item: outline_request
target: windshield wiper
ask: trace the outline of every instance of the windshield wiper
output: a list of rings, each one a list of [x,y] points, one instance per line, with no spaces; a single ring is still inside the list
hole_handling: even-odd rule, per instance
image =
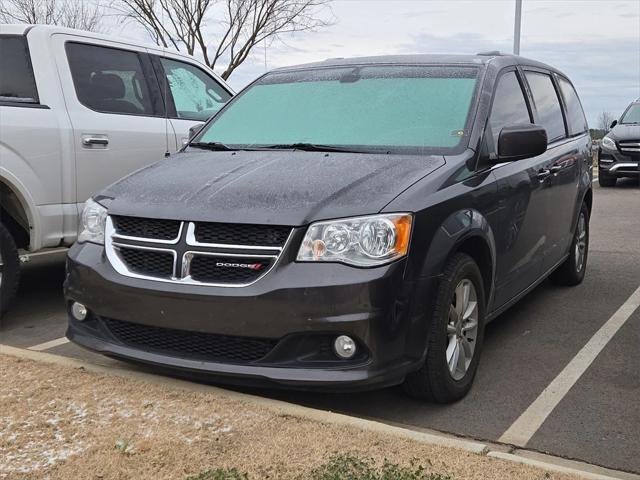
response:
[[[314,152],[336,152],[359,153],[365,153],[365,151],[351,148],[329,145],[317,144],[300,142],[298,143],[285,144],[263,145],[259,148],[279,150],[280,149],[284,150],[289,149]]]
[[[222,143],[218,142],[195,142],[190,144],[187,146],[198,148],[211,150],[216,151],[230,151],[237,150]]]

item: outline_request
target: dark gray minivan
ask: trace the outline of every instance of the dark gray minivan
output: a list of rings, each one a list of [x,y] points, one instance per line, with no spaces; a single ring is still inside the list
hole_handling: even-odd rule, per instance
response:
[[[211,119],[181,153],[128,176],[93,197],[83,211],[84,232],[70,252],[65,289],[69,312],[68,337],[78,344],[113,357],[207,375],[219,381],[334,390],[373,388],[403,383],[410,396],[446,403],[463,397],[471,387],[479,361],[485,325],[550,275],[558,284],[580,284],[586,272],[592,192],[591,142],[580,101],[568,77],[550,66],[521,57],[493,54],[469,56],[399,56],[333,60],[276,70],[253,82]]]

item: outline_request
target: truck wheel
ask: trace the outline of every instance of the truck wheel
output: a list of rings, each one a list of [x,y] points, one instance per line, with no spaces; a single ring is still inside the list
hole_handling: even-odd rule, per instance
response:
[[[430,319],[427,354],[424,365],[419,370],[408,375],[403,386],[407,394],[415,398],[441,403],[451,403],[464,397],[471,388],[479,362],[484,332],[485,301],[482,275],[475,261],[466,254],[458,253],[448,261],[437,289],[434,308]]]
[[[582,204],[570,250],[569,256],[551,275],[551,280],[555,283],[561,285],[572,286],[580,284],[583,280],[585,275],[588,257],[589,237],[589,212],[586,204]]]
[[[617,182],[617,178],[616,177],[606,176],[602,174],[599,174],[598,178],[598,182],[600,187],[613,187],[615,186]]]
[[[17,291],[20,273],[20,264],[16,245],[13,238],[7,229],[0,223],[0,315],[7,311],[10,303]]]

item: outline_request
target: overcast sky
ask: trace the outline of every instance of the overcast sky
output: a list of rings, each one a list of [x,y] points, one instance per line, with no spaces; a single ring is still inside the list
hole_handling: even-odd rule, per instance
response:
[[[315,32],[306,32],[284,37],[282,42],[275,42],[267,47],[267,69],[335,57],[389,54],[425,53],[473,53],[489,50],[512,51],[514,0],[334,0],[331,7],[335,23],[331,26]],[[598,115],[605,109],[617,117],[631,101],[640,96],[640,0],[523,0],[521,55],[551,64],[566,73],[574,83],[583,102],[591,128],[597,126]],[[258,48],[250,59],[229,79],[233,87],[239,89],[265,70],[264,49]]]

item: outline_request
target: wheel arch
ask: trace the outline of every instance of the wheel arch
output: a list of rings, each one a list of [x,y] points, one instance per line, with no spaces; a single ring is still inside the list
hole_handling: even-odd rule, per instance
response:
[[[18,247],[33,250],[38,248],[36,238],[37,222],[35,221],[36,209],[35,204],[24,188],[21,188],[19,181],[10,177],[8,172],[0,171],[0,197],[2,200],[0,203],[0,213],[4,224],[11,234]]]
[[[464,209],[451,214],[441,225],[436,232],[427,253],[425,265],[425,272],[432,276],[440,276],[443,271],[448,260],[457,253],[465,253],[474,259],[480,268],[483,277],[486,303],[488,308],[494,295],[496,263],[496,251],[495,238],[489,222],[480,212],[474,209]]]

